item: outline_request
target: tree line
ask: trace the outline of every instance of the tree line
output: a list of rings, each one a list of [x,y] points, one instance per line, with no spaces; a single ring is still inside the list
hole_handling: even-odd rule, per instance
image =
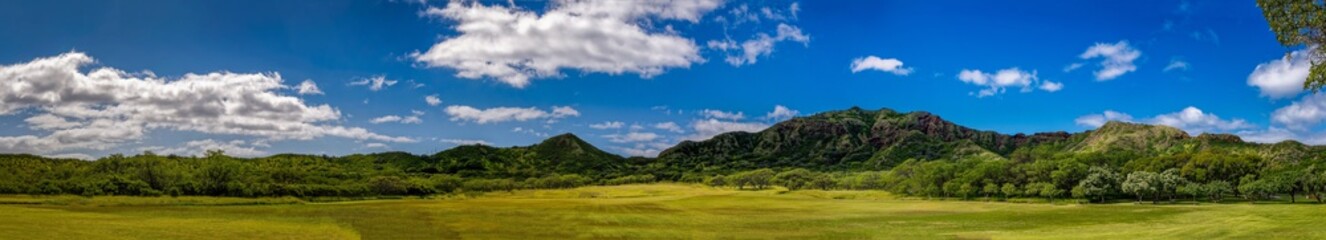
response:
[[[1100,203],[1122,200],[1157,203],[1183,200],[1217,202],[1233,197],[1253,202],[1286,198],[1292,203],[1303,197],[1320,203],[1326,191],[1326,169],[1317,161],[1304,161],[1285,163],[1266,162],[1254,155],[1216,151],[1202,151],[1194,154],[1187,153],[1128,160],[1118,168],[1103,164],[1116,161],[1119,156],[1093,155],[1039,159],[1026,162],[973,158],[955,161],[939,160],[924,161],[909,160],[889,170],[849,172],[819,172],[798,168],[777,171],[767,168],[714,176],[704,180],[708,185],[741,189],[764,189],[774,186],[782,186],[790,190],[811,189],[884,190],[892,193],[918,197],[974,200],[978,199],[1043,198],[1049,201],[1070,198]]]
[[[1319,202],[1326,191],[1326,167],[1316,158],[1293,161],[1267,161],[1257,154],[1217,149],[1146,157],[1127,152],[1070,154],[1033,150],[1013,152],[1009,157],[973,156],[955,160],[906,160],[889,169],[825,171],[796,167],[770,167],[738,169],[687,169],[678,177],[652,173],[659,162],[632,160],[629,165],[611,170],[581,169],[574,172],[545,171],[503,175],[504,168],[447,167],[460,160],[438,159],[401,153],[386,153],[337,157],[287,154],[248,159],[230,157],[219,151],[210,151],[202,157],[161,156],[148,152],[134,156],[113,155],[94,161],[53,159],[30,155],[0,155],[0,194],[134,195],[153,196],[158,195],[344,197],[425,195],[529,189],[571,188],[589,185],[609,185],[659,182],[663,181],[697,183],[740,189],[766,189],[779,186],[792,190],[882,190],[902,195],[932,198],[975,200],[979,199],[1042,198],[1051,201],[1072,198],[1095,202],[1131,201],[1160,203],[1181,200],[1218,202],[1231,197],[1255,201],[1285,198],[1295,201],[1303,197]],[[469,159],[465,165],[490,165],[495,163]]]
[[[230,157],[219,151],[210,151],[203,157],[160,156],[149,152],[135,156],[113,155],[94,161],[67,159],[53,159],[30,155],[0,155],[0,193],[53,195],[62,194],[91,196],[104,195],[156,196],[167,195],[174,196],[187,195],[253,197],[270,196],[319,197],[348,197],[425,195],[470,192],[505,191],[536,188],[544,189],[571,188],[592,184],[624,184],[654,182],[653,175],[626,175],[598,179],[577,174],[546,173],[536,177],[514,178],[464,176],[455,172],[443,173],[416,167],[424,157],[405,154],[381,154],[338,157],[287,154],[260,158],[246,159]]]

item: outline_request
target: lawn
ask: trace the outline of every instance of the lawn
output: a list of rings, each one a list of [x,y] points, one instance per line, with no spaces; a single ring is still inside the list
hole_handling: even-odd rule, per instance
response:
[[[1160,205],[1123,203],[1103,205],[986,202],[901,199],[878,191],[740,191],[687,185],[657,184],[578,188],[565,190],[534,190],[432,199],[381,200],[313,203],[286,198],[256,199],[188,197],[174,198],[99,197],[90,199],[70,196],[56,197],[0,196],[0,239],[449,239],[561,239],[574,238],[609,239],[1127,239],[1207,239],[1212,238],[1267,239],[1325,238],[1326,205],[1306,204],[1182,204]]]

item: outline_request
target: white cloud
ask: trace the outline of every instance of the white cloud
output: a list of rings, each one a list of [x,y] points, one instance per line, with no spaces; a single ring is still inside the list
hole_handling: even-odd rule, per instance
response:
[[[1171,60],[1169,64],[1161,71],[1166,72],[1167,72],[1175,70],[1181,70],[1185,71],[1189,69],[1189,65],[1187,62],[1182,60],[1174,59],[1175,60]]]
[[[622,122],[618,121],[608,121],[610,122],[606,122],[595,124],[593,124],[589,125],[590,128],[603,130],[601,129],[619,129],[625,126],[626,125]]]
[[[602,137],[607,139],[612,142],[617,143],[647,142],[655,140],[661,138],[658,134],[647,132],[632,132],[625,134],[614,134],[602,135]]]
[[[1229,132],[1254,128],[1255,126],[1242,119],[1224,119],[1212,113],[1207,113],[1200,109],[1195,107],[1189,106],[1177,112],[1162,114],[1139,121],[1143,123],[1169,126],[1181,129],[1192,134],[1196,134],[1206,132],[1212,133]],[[1102,114],[1093,114],[1080,117],[1076,120],[1077,124],[1085,126],[1098,127],[1109,121],[1114,121],[1135,122],[1132,116],[1127,114],[1113,111],[1106,111]]]
[[[1212,132],[1228,132],[1233,130],[1253,128],[1254,126],[1241,119],[1225,120],[1214,114],[1206,113],[1195,107],[1190,106],[1180,111],[1172,113],[1159,115],[1154,117],[1149,120],[1150,123],[1170,126],[1182,129],[1191,133]]]
[[[794,2],[790,4],[789,9],[790,12],[793,18],[797,18],[799,13],[801,9],[799,3],[800,2]]]
[[[800,112],[796,110],[788,108],[784,106],[780,105],[776,105],[773,111],[767,113],[764,118],[772,120],[779,121],[791,118],[796,116],[800,114]]]
[[[758,132],[768,127],[767,124],[755,122],[746,122],[724,121],[716,119],[706,119],[693,121],[691,126],[695,133],[692,135],[685,138],[689,140],[705,140],[722,133],[738,131],[747,132]]]
[[[561,77],[563,69],[574,69],[582,72],[615,74],[634,73],[646,78],[663,73],[666,68],[685,68],[696,62],[703,61],[693,40],[665,31],[650,31],[643,25],[653,19],[698,22],[704,14],[720,6],[721,0],[656,0],[634,1],[596,0],[554,2],[544,14],[501,6],[487,6],[477,3],[450,2],[445,8],[429,7],[423,15],[453,20],[457,23],[453,28],[459,35],[442,40],[424,52],[410,55],[416,61],[431,67],[455,68],[457,77],[475,79],[490,77],[517,88],[527,86],[531,78]]]
[[[1272,99],[1278,99],[1296,96],[1303,91],[1304,83],[1309,75],[1311,64],[1309,57],[1311,49],[1305,49],[1292,52],[1286,57],[1259,64],[1248,77],[1247,82],[1249,86],[1257,87],[1260,91],[1260,95],[1268,97]]]
[[[1110,121],[1115,121],[1132,122],[1133,118],[1131,115],[1110,110],[1108,110],[1100,114],[1092,114],[1081,116],[1074,121],[1079,125],[1091,127],[1099,127]]]
[[[1063,68],[1063,72],[1071,72],[1084,66],[1084,64],[1082,63],[1073,63],[1068,65]]]
[[[721,42],[710,41],[708,45],[713,48],[723,51],[734,50],[732,51],[740,50],[739,53],[728,54],[725,61],[734,66],[739,66],[757,63],[758,58],[772,54],[776,43],[784,41],[793,41],[808,45],[811,36],[803,34],[800,28],[782,23],[777,26],[775,34],[759,33],[752,38],[742,42],[738,47],[733,41],[729,40]]]
[[[740,112],[728,112],[719,110],[705,109],[700,111],[700,115],[706,118],[722,119],[733,120],[740,120],[745,118],[744,113]]]
[[[1304,97],[1287,106],[1275,110],[1271,115],[1272,122],[1285,126],[1290,129],[1295,130],[1306,130],[1319,124],[1326,119],[1326,94],[1312,94]]]
[[[425,97],[425,100],[428,105],[433,106],[437,106],[441,104],[442,102],[438,96],[439,95],[433,94],[435,95],[430,95]]]
[[[323,95],[324,93],[317,87],[315,82],[311,80],[306,80],[298,84],[296,88],[299,95]]]
[[[395,115],[388,115],[376,118],[370,120],[371,123],[377,124],[391,122],[398,122],[402,120],[402,117]]]
[[[349,83],[350,86],[368,86],[371,91],[378,91],[386,87],[394,85],[399,81],[395,80],[390,80],[385,78],[385,76],[374,76],[374,77],[363,79]]]
[[[532,135],[540,137],[547,137],[550,135],[544,132],[537,131],[534,129],[520,127],[516,127],[512,129],[512,132],[529,134]]]
[[[628,156],[656,157],[661,151],[672,146],[674,144],[662,142],[644,142],[640,143],[636,143],[629,147],[619,147],[615,146],[610,148],[615,149],[624,153]]]
[[[1243,140],[1262,143],[1273,143],[1288,140],[1297,140],[1305,142],[1310,142],[1308,141],[1302,141],[1306,138],[1301,137],[1300,134],[1286,129],[1274,127],[1270,127],[1264,130],[1253,130],[1241,131],[1237,133]],[[1320,140],[1312,141],[1318,143],[1307,143],[1310,144],[1321,144]]]
[[[1004,93],[1007,88],[1016,88],[1023,92],[1028,92],[1032,91],[1032,85],[1039,81],[1036,71],[1028,72],[1015,68],[1009,68],[1000,70],[992,74],[983,72],[979,70],[964,69],[958,75],[958,79],[965,83],[986,87],[986,88],[972,94],[980,97],[986,97]],[[1063,87],[1061,83],[1047,81],[1038,88],[1051,93],[1057,91]]]
[[[216,72],[204,74],[187,74],[177,79],[159,78],[149,73],[133,74],[112,68],[99,68],[84,72],[78,68],[94,63],[94,59],[78,51],[0,67],[0,115],[11,115],[30,112],[36,114],[25,121],[47,135],[0,136],[0,152],[45,153],[70,149],[108,149],[123,143],[138,141],[152,130],[158,129],[261,137],[276,140],[292,139],[305,140],[328,136],[367,140],[410,142],[414,139],[380,135],[361,128],[350,128],[325,124],[340,119],[340,112],[327,105],[308,105],[301,98],[278,94],[278,90],[287,88],[278,73],[241,74],[226,72]]]
[[[1326,133],[1321,132],[1299,131],[1275,127],[1270,127],[1264,130],[1250,130],[1237,133],[1242,138],[1247,141],[1263,143],[1274,143],[1288,140],[1292,140],[1311,145],[1321,145],[1326,144]]]
[[[492,146],[492,144],[486,141],[482,140],[460,139],[440,139],[437,141],[444,143],[452,144],[457,145],[481,145]]]
[[[138,149],[141,151],[151,151],[156,154],[163,155],[198,156],[203,156],[208,150],[222,150],[227,156],[248,157],[261,157],[269,154],[265,151],[258,148],[263,147],[267,147],[266,143],[256,142],[252,143],[241,140],[223,141],[219,141],[211,139],[205,139],[185,142],[179,146],[173,147],[163,147],[159,146],[145,147]]]
[[[1127,41],[1121,41],[1113,44],[1105,43],[1097,43],[1089,48],[1083,53],[1079,57],[1084,60],[1096,58],[1102,58],[1100,65],[1101,69],[1095,72],[1096,80],[1101,81],[1111,80],[1129,72],[1135,71],[1136,67],[1133,62],[1140,57],[1141,52],[1131,47]]]
[[[370,120],[370,123],[376,124],[387,123],[391,123],[393,122],[407,124],[418,124],[422,123],[422,119],[419,117],[425,114],[425,112],[416,110],[412,110],[410,115],[404,116],[392,115],[388,115],[376,118]]]
[[[1062,83],[1049,81],[1047,80],[1048,81],[1043,81],[1039,87],[1039,89],[1040,89],[1047,92],[1056,92],[1063,89],[1063,85]]]
[[[479,124],[496,123],[510,121],[525,121],[539,119],[547,119],[549,120],[581,115],[578,111],[568,106],[564,107],[556,106],[552,108],[552,111],[546,111],[540,110],[534,107],[525,108],[511,107],[500,107],[484,109],[478,109],[473,107],[460,105],[453,105],[445,108],[444,112],[451,116],[450,121],[465,121],[474,122]]]
[[[855,73],[867,70],[874,70],[891,73],[895,75],[905,76],[910,74],[913,70],[910,68],[902,68],[903,62],[894,58],[882,59],[876,56],[871,55],[866,57],[854,59],[851,65],[851,71]]]
[[[40,155],[47,158],[62,159],[74,159],[91,161],[92,160],[96,160],[97,158],[87,154],[77,153],[67,153],[63,154],[46,154]]]
[[[368,148],[376,148],[385,149],[389,148],[389,146],[383,143],[374,142],[372,143],[368,143],[363,147]]]
[[[679,133],[683,133],[684,131],[679,125],[674,122],[663,122],[653,125],[654,129],[666,130],[670,132]]]
[[[403,117],[395,115],[387,115],[381,117],[375,118],[370,120],[371,123],[377,124],[393,122],[397,122],[405,124],[417,124],[422,123],[422,119],[418,115],[405,116]]]

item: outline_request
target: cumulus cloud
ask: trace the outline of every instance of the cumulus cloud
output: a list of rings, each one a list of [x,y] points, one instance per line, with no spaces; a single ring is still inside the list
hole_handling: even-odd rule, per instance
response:
[[[1033,84],[1041,81],[1037,76],[1035,71],[1029,72],[1021,70],[1017,68],[1009,68],[1000,70],[994,73],[988,73],[978,70],[965,69],[959,72],[958,79],[965,83],[986,87],[986,88],[974,93],[977,97],[986,97],[1004,93],[1007,88],[1015,88],[1022,92],[1031,92]],[[1044,81],[1038,88],[1044,91],[1053,92],[1062,89],[1063,85],[1057,82]]]
[[[1312,62],[1309,58],[1311,49],[1305,49],[1292,52],[1286,57],[1259,64],[1248,77],[1247,82],[1249,86],[1254,86],[1260,90],[1260,95],[1273,99],[1287,98],[1295,96],[1302,92],[1304,84],[1309,74]]]
[[[1165,114],[1156,116],[1150,120],[1151,123],[1170,126],[1182,129],[1191,133],[1212,132],[1227,132],[1233,130],[1252,128],[1252,125],[1241,119],[1233,119],[1227,120],[1221,118],[1215,114],[1207,113],[1195,107],[1190,106],[1178,112]]]
[[[698,54],[698,48],[694,41],[671,32],[649,30],[643,25],[651,20],[676,20],[698,22],[704,14],[722,5],[722,0],[655,0],[633,1],[597,0],[564,0],[552,3],[550,9],[543,14],[510,7],[472,3],[450,2],[443,8],[431,7],[424,11],[424,15],[452,20],[456,23],[453,29],[460,35],[447,38],[435,44],[426,51],[410,54],[413,59],[430,67],[444,67],[457,70],[456,76],[469,79],[492,78],[514,87],[521,88],[529,84],[530,79],[562,76],[562,69],[574,69],[582,72],[615,74],[634,73],[645,79],[662,73],[668,68],[684,68],[703,60]]]
[[[93,58],[83,53],[72,52],[52,57],[39,58],[29,62],[0,67],[0,115],[35,114],[24,121],[44,135],[0,136],[0,151],[42,153],[72,149],[108,149],[120,144],[139,140],[152,130],[160,129],[217,134],[255,136],[275,140],[295,139],[305,140],[328,136],[367,140],[409,142],[413,139],[380,135],[361,128],[351,128],[326,124],[340,118],[340,112],[327,105],[308,105],[300,98],[279,94],[279,90],[292,88],[283,84],[278,73],[245,74],[225,72],[201,74],[187,74],[177,79],[160,78],[148,73],[134,74],[109,67],[83,71],[78,68],[94,63]]]
[[[1108,110],[1100,114],[1092,114],[1081,116],[1074,121],[1079,125],[1091,127],[1099,127],[1110,121],[1115,121],[1132,122],[1133,118],[1130,114]]]
[[[708,109],[704,109],[698,113],[705,118],[723,119],[732,120],[740,120],[745,118],[744,113],[740,112],[730,112],[718,110]]]
[[[628,156],[656,157],[661,151],[672,146],[673,144],[662,142],[652,142],[648,143],[636,143],[628,147],[624,147],[616,146],[610,147],[624,153]]]
[[[626,125],[622,122],[618,121],[608,121],[610,122],[606,122],[594,124],[589,125],[590,128],[603,130],[604,129],[619,129],[625,126]]]
[[[445,108],[444,112],[450,116],[450,121],[472,122],[480,124],[495,123],[511,121],[525,121],[543,119],[549,120],[558,119],[581,115],[578,111],[568,106],[555,106],[550,111],[546,111],[533,107],[524,108],[514,107],[499,107],[484,109],[478,109],[470,106],[458,105],[453,105]]]
[[[660,122],[662,123],[657,123],[652,126],[656,129],[664,130],[675,133],[683,133],[684,131],[677,123],[673,122]]]
[[[441,104],[442,102],[438,96],[439,95],[433,94],[435,95],[430,95],[425,97],[425,101],[428,105],[433,106],[437,106]]]
[[[1319,125],[1326,117],[1326,95],[1322,94],[1312,94],[1304,97],[1287,106],[1278,109],[1273,112],[1271,116],[1272,122],[1282,125],[1294,130],[1304,130]]]
[[[373,77],[359,80],[349,83],[350,86],[367,86],[372,91],[378,91],[382,89],[396,84],[399,81],[395,80],[386,79],[385,76],[375,76]]]
[[[260,148],[271,147],[263,142],[247,142],[242,140],[222,141],[211,139],[205,139],[185,142],[179,146],[171,147],[153,146],[140,148],[139,151],[151,151],[156,154],[165,155],[194,156],[203,156],[207,151],[214,150],[221,150],[227,155],[241,157],[259,157],[268,155],[268,153]]]
[[[1143,123],[1169,126],[1181,129],[1190,133],[1195,134],[1206,132],[1216,133],[1221,132],[1233,132],[1237,130],[1244,130],[1256,127],[1242,119],[1224,119],[1212,113],[1207,113],[1200,109],[1192,106],[1189,106],[1177,112],[1162,114],[1139,121],[1134,121],[1132,116],[1128,114],[1112,111],[1106,111],[1102,114],[1093,114],[1080,117],[1075,121],[1080,125],[1094,127],[1098,127],[1109,121],[1139,122]]]
[[[1104,43],[1097,43],[1089,48],[1078,57],[1084,60],[1099,58],[1103,60],[1099,63],[1100,69],[1094,72],[1097,81],[1102,81],[1111,80],[1129,72],[1135,71],[1136,67],[1133,62],[1141,56],[1141,52],[1135,49],[1126,41],[1120,41],[1114,44]]]
[[[656,140],[662,137],[656,133],[644,132],[631,132],[626,134],[612,134],[602,135],[602,137],[607,139],[611,142],[618,143],[647,142]]]
[[[1056,92],[1063,89],[1063,84],[1058,82],[1047,81],[1043,81],[1040,86],[1039,89],[1040,89],[1047,92]]]
[[[317,87],[315,82],[311,80],[306,80],[298,84],[296,88],[299,95],[323,95],[324,93]]]
[[[769,127],[767,124],[755,122],[746,122],[726,121],[715,119],[707,119],[703,120],[692,121],[691,126],[695,133],[685,138],[689,140],[705,140],[722,133],[738,131],[745,132],[757,132]]]
[[[406,115],[406,117],[400,117],[400,115],[383,115],[383,117],[374,118],[368,120],[375,125],[379,125],[379,123],[386,123],[393,122],[406,123],[406,125],[418,125],[418,123],[423,123],[423,119],[418,117],[424,114],[423,111],[411,111],[411,115]]]
[[[771,120],[779,121],[791,118],[796,116],[800,114],[800,112],[796,110],[788,108],[784,106],[780,105],[776,105],[773,111],[766,114],[764,118]]]
[[[862,71],[871,70],[886,72],[901,76],[909,75],[913,70],[909,68],[902,67],[903,62],[897,59],[893,58],[882,59],[876,56],[871,55],[866,57],[858,58],[854,59],[850,66],[853,73],[857,73]]]

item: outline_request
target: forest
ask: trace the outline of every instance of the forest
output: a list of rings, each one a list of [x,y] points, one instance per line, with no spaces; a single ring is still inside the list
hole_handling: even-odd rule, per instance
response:
[[[235,158],[215,149],[202,156],[161,156],[148,151],[133,156],[113,155],[93,161],[48,158],[31,155],[0,155],[0,193],[48,195],[211,196],[260,197],[276,196],[349,198],[451,194],[664,182],[692,183],[740,189],[884,190],[899,195],[938,199],[999,200],[1014,198],[1043,198],[1048,201],[1114,202],[1129,201],[1158,203],[1182,200],[1214,202],[1232,198],[1250,201],[1281,199],[1321,201],[1326,188],[1326,173],[1321,148],[1287,141],[1275,144],[1245,143],[1233,136],[1204,134],[1193,138],[1171,127],[1112,122],[1096,130],[1072,134],[1006,135],[967,129],[926,113],[897,113],[890,110],[869,111],[854,109],[791,119],[759,133],[733,132],[700,142],[684,142],[655,158],[625,158],[605,152],[570,134],[559,135],[532,146],[501,148],[478,145],[460,146],[428,156],[397,152],[335,156],[284,154],[254,158]],[[835,131],[835,135],[812,134]]]

